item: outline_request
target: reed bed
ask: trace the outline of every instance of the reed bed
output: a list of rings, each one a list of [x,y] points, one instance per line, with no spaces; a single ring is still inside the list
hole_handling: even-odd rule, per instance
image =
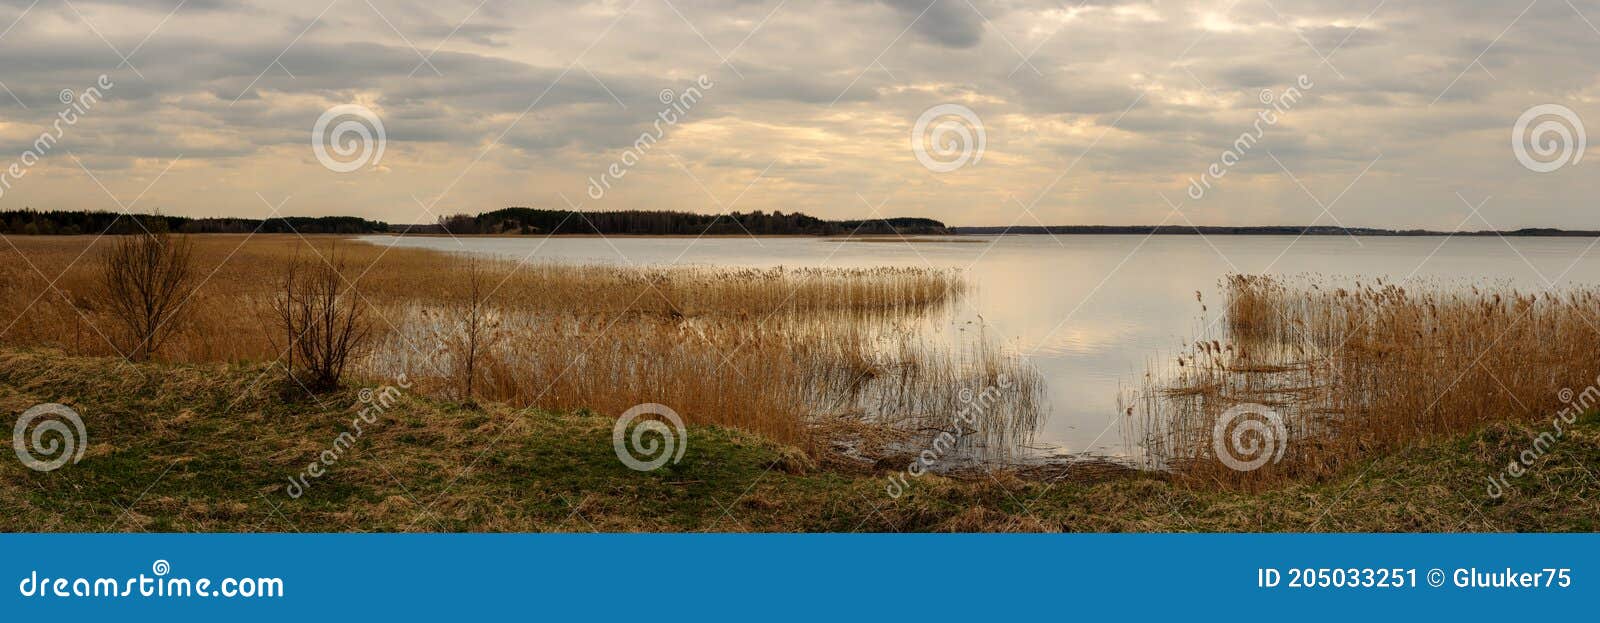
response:
[[[428,394],[464,402],[486,400],[558,410],[588,409],[614,415],[644,401],[670,405],[690,423],[715,424],[750,430],[815,452],[840,444],[841,420],[874,428],[897,443],[915,446],[938,434],[963,399],[1004,376],[1015,386],[986,412],[976,435],[962,436],[962,448],[973,455],[1001,458],[1027,441],[1044,413],[1042,380],[1013,352],[986,338],[943,343],[925,338],[925,324],[963,294],[966,285],[955,272],[899,268],[847,269],[753,269],[527,264],[411,249],[391,249],[325,237],[211,235],[192,237],[197,273],[205,280],[185,302],[188,320],[154,357],[179,362],[280,360],[283,356],[272,315],[283,269],[293,262],[319,262],[337,256],[344,275],[372,314],[373,346],[352,366],[357,375],[383,379],[404,374]],[[95,307],[93,268],[105,242],[84,237],[7,237],[14,260],[0,265],[0,320],[17,319],[0,333],[5,344],[55,347],[75,354],[116,355],[121,341],[104,311]],[[470,358],[462,340],[465,312],[480,313]],[[477,293],[482,305],[466,304]]]
[[[1558,292],[1527,293],[1502,284],[1490,286],[1434,282],[1399,285],[1381,280],[1342,280],[1310,275],[1290,278],[1230,275],[1222,284],[1226,299],[1220,339],[1202,340],[1169,362],[1153,365],[1127,407],[1134,438],[1142,443],[1150,467],[1170,470],[1199,481],[1250,488],[1275,485],[1286,480],[1326,477],[1346,464],[1469,431],[1495,421],[1548,422],[1577,398],[1595,396],[1600,356],[1600,289],[1577,287]],[[1231,469],[1218,455],[1219,449],[1275,451],[1281,446],[1283,455],[1252,470]],[[1249,404],[1260,405],[1275,413],[1283,427],[1275,432],[1261,412],[1225,419],[1230,409]],[[1219,426],[1225,442],[1240,432],[1239,447],[1216,443]]]

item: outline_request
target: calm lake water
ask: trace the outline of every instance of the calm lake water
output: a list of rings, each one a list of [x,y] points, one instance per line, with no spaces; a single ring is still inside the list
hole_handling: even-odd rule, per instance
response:
[[[1148,362],[1168,357],[1206,331],[1221,304],[1216,284],[1227,273],[1317,274],[1332,278],[1379,277],[1402,283],[1425,281],[1443,285],[1504,284],[1530,290],[1600,283],[1600,256],[1589,253],[1593,238],[1410,237],[1266,236],[1013,235],[943,238],[960,242],[855,242],[818,238],[476,238],[367,236],[362,239],[375,244],[490,254],[541,262],[788,267],[926,266],[963,269],[973,287],[958,312],[1027,357],[1045,378],[1052,408],[1037,438],[1042,451],[1124,456],[1133,451],[1123,438],[1117,406],[1119,391],[1136,386]],[[1210,311],[1203,314],[1195,292],[1200,291]]]

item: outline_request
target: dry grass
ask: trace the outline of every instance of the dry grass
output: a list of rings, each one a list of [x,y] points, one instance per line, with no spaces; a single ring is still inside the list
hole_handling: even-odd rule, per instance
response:
[[[282,329],[272,302],[282,296],[281,277],[297,257],[317,264],[338,256],[341,278],[371,312],[372,349],[350,365],[355,375],[384,380],[403,374],[432,396],[559,410],[587,408],[613,415],[641,402],[671,405],[691,423],[723,425],[759,433],[815,451],[840,440],[819,438],[824,424],[847,418],[899,430],[901,442],[914,444],[946,425],[964,390],[979,391],[1004,373],[1019,386],[989,413],[979,435],[965,437],[967,448],[1001,456],[1031,435],[1043,412],[1041,380],[1015,355],[982,338],[944,345],[924,342],[913,328],[963,294],[964,284],[957,273],[917,269],[790,269],[646,268],[477,261],[426,250],[391,249],[325,237],[208,235],[192,237],[195,270],[204,281],[184,303],[189,320],[155,356],[170,363],[284,361]],[[0,332],[0,341],[9,345],[54,347],[79,355],[119,355],[107,332],[107,315],[94,304],[96,247],[88,237],[7,237],[20,261],[0,265],[0,320],[18,319]]]
[[[1285,480],[1326,478],[1351,462],[1461,434],[1495,422],[1548,423],[1566,410],[1576,416],[1600,404],[1600,391],[1594,390],[1600,367],[1600,289],[1578,288],[1558,293],[1531,294],[1504,287],[1487,288],[1435,282],[1407,288],[1379,281],[1344,284],[1308,276],[1286,281],[1263,277],[1231,276],[1224,284],[1227,295],[1224,339],[1199,342],[1168,366],[1156,366],[1128,413],[1153,467],[1172,469],[1203,482],[1251,488],[1281,485]],[[1213,450],[1213,428],[1227,409],[1246,403],[1265,405],[1280,414],[1287,434],[1282,459],[1252,471],[1234,471],[1218,460]],[[1259,438],[1245,432],[1246,443]]]
[[[635,472],[617,461],[610,442],[612,418],[485,405],[479,411],[405,392],[299,499],[286,495],[287,480],[320,457],[366,406],[357,387],[291,403],[256,382],[266,365],[137,363],[135,373],[118,360],[0,349],[0,412],[15,414],[39,402],[67,403],[81,414],[91,436],[83,461],[52,472],[34,472],[16,460],[0,460],[0,532],[42,532],[697,531],[832,532],[875,531],[1417,531],[1596,531],[1600,525],[1600,484],[1588,470],[1600,461],[1600,418],[1585,418],[1500,500],[1484,497],[1484,477],[1526,448],[1533,427],[1493,425],[1464,437],[1354,465],[1325,482],[1300,482],[1257,494],[1186,486],[1161,474],[1079,473],[1076,468],[1022,478],[983,471],[965,479],[926,474],[898,500],[885,494],[885,473],[865,469],[789,470],[792,453],[761,437],[717,427],[691,426],[685,460],[653,472]]]

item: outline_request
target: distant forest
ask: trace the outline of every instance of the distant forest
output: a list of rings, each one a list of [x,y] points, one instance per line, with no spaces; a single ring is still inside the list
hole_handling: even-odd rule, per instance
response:
[[[463,214],[440,218],[435,225],[395,225],[354,217],[277,217],[265,220],[237,218],[197,218],[157,215],[132,215],[101,211],[0,211],[0,234],[25,235],[128,234],[146,229],[188,233],[282,233],[323,234],[415,233],[550,235],[554,234],[663,235],[746,235],[943,234],[950,232],[941,221],[923,218],[899,218],[838,221],[824,220],[800,213],[760,212],[709,215],[684,212],[650,211],[579,212],[512,207],[474,215]]]
[[[944,234],[950,232],[942,222],[925,218],[899,218],[835,221],[821,219],[797,212],[787,214],[777,211],[766,213],[759,211],[718,215],[665,211],[643,211],[579,212],[512,207],[474,215],[463,214],[439,218],[438,231],[454,234],[540,234],[704,235],[825,235],[860,234]]]
[[[22,211],[0,211],[0,233],[18,235],[128,234],[148,229],[187,233],[251,233],[354,234],[389,232],[391,227],[386,223],[354,217],[335,216],[321,217],[276,217],[264,220],[237,218],[197,218],[142,214],[134,215],[102,211]]]
[[[1403,230],[1325,226],[1106,226],[1102,225],[949,227],[937,220],[913,217],[838,221],[821,219],[797,212],[755,212],[715,215],[668,211],[640,211],[582,212],[511,207],[474,215],[460,214],[440,218],[433,224],[397,225],[351,216],[246,218],[197,218],[145,214],[133,215],[104,211],[40,211],[29,209],[0,212],[0,235],[25,235],[128,234],[148,229],[187,233],[253,233],[348,234],[394,233],[471,235],[476,234],[507,235],[588,234],[625,235],[884,235],[888,234],[931,235],[1071,234],[1199,235],[1429,236],[1600,237],[1600,231],[1535,228],[1445,232],[1419,229]]]

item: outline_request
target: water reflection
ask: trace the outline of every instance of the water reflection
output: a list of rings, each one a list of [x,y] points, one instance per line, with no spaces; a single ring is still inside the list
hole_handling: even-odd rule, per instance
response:
[[[1037,438],[1051,452],[1123,455],[1130,451],[1119,431],[1118,392],[1141,374],[1151,359],[1177,350],[1205,332],[1218,309],[1202,310],[1201,303],[1220,303],[1217,281],[1229,272],[1313,273],[1388,277],[1398,282],[1407,277],[1505,281],[1527,289],[1600,279],[1600,258],[1587,255],[1592,240],[1579,238],[1413,237],[1362,238],[1361,244],[1342,236],[1076,236],[963,237],[962,242],[869,243],[813,238],[535,238],[363,237],[376,244],[495,254],[542,262],[817,267],[924,266],[967,270],[970,291],[943,329],[958,332],[976,323],[994,338],[1027,356],[1045,380],[1050,413]]]

